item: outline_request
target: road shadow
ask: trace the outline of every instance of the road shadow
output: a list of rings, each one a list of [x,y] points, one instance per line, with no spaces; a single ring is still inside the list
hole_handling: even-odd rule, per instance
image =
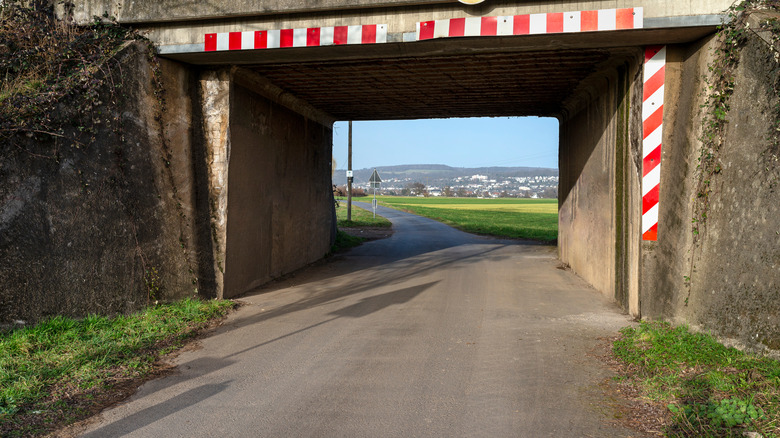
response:
[[[384,309],[390,306],[405,303],[410,301],[421,293],[439,283],[441,281],[434,281],[423,284],[404,288],[378,295],[375,295],[361,299],[358,303],[348,306],[331,313],[342,317],[358,318],[363,317]]]
[[[306,326],[296,327],[272,339],[267,339],[248,345],[244,349],[219,356],[198,357],[176,364],[180,373],[149,383],[140,396],[145,398],[189,380],[211,374],[238,363],[241,355],[344,318],[363,318],[393,306],[409,302],[441,282],[428,275],[442,268],[457,269],[461,266],[509,257],[516,252],[504,250],[524,243],[480,237],[461,232],[436,221],[405,213],[391,210],[385,213],[392,218],[396,230],[391,238],[369,242],[355,249],[300,271],[289,278],[256,289],[239,298],[254,304],[253,310],[230,321],[216,330],[213,335],[225,335],[278,317],[327,305],[335,308],[321,321]],[[120,436],[131,425],[143,427],[211,397],[225,390],[231,381],[199,386],[139,412],[90,432],[85,437]],[[539,251],[539,245],[528,245],[530,251]]]
[[[177,412],[199,403],[225,390],[232,381],[226,381],[218,384],[205,384],[191,389],[160,403],[142,410],[83,435],[82,438],[100,438],[112,436],[121,436],[151,424]]]
[[[349,260],[333,262],[342,265],[340,269],[330,270],[328,265],[317,267],[317,272],[296,285],[293,278],[285,284],[277,285],[271,290],[260,289],[240,297],[255,302],[262,302],[265,294],[285,290],[300,296],[297,300],[276,306],[269,302],[270,310],[234,321],[227,330],[234,330],[295,312],[307,310],[342,300],[355,295],[381,288],[411,282],[430,273],[448,266],[455,267],[460,264],[483,262],[487,259],[500,259],[508,256],[500,253],[508,245],[473,245],[460,248],[456,251],[438,251],[401,260],[376,264],[366,268],[358,264],[350,265]]]
[[[284,315],[327,305],[351,296],[377,289],[410,282],[442,268],[456,268],[460,265],[489,261],[498,261],[510,256],[505,249],[512,247],[521,247],[531,251],[551,252],[548,248],[537,243],[500,239],[469,234],[428,218],[380,206],[376,212],[393,223],[394,233],[390,238],[368,242],[349,251],[293,273],[283,280],[272,282],[254,289],[236,298],[253,303],[263,303],[265,297],[275,296],[275,292],[283,291],[291,299],[283,299],[277,304],[272,297],[266,304],[269,310],[233,321],[224,331],[235,330]]]
[[[334,317],[288,333],[273,339],[258,344],[231,354],[225,357],[225,359],[239,356],[245,353],[281,340],[307,331],[344,317],[353,318],[361,318],[382,310],[393,305],[402,304],[410,301],[425,291],[439,283],[439,281],[434,281],[428,283],[410,287],[403,288],[382,294],[363,298],[360,302],[345,307],[330,313]],[[233,362],[228,362],[224,366],[231,364]],[[206,373],[213,371],[209,369]],[[189,366],[189,363],[184,365]]]

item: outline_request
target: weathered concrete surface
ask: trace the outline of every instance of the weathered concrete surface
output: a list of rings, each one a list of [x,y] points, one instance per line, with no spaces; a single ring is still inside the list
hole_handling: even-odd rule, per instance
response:
[[[411,43],[402,41],[415,33],[417,22],[442,19],[487,16],[499,16],[598,9],[602,7],[613,8],[615,3],[583,5],[584,9],[568,9],[560,4],[518,3],[498,5],[490,1],[484,9],[462,10],[463,6],[453,1],[450,5],[434,8],[416,7],[404,9],[378,9],[353,13],[338,11],[309,14],[289,14],[219,20],[182,21],[154,24],[135,23],[167,56],[174,56],[178,52],[202,52],[206,33],[374,24],[387,24],[388,43],[339,46],[332,50],[327,47],[262,50],[247,50],[207,54],[197,53],[181,60],[198,64],[211,62],[234,63],[260,62],[267,57],[283,56],[287,55],[304,59],[322,53],[335,51],[342,57],[357,53],[363,58],[379,51],[395,55],[409,51],[443,47],[443,52],[456,51],[463,46],[485,38],[458,38],[456,43],[450,38]],[[646,28],[627,31],[605,32],[589,32],[547,35],[529,35],[501,38],[504,48],[512,47],[529,49],[614,47],[687,42],[698,39],[712,32],[721,22],[721,14],[730,3],[717,1],[723,5],[715,8],[714,15],[698,15],[694,9],[689,14],[648,16],[645,9]],[[632,4],[624,7],[633,7],[638,5]],[[668,6],[675,3],[663,2]]]
[[[230,91],[229,114],[230,145],[228,189],[226,209],[226,247],[224,297],[234,296],[321,258],[327,254],[334,239],[332,211],[334,204],[331,187],[332,125],[324,125],[271,101],[254,90],[255,82],[235,77]]]
[[[84,437],[212,436],[263,437],[297,436],[448,437],[476,436],[495,437],[636,437],[641,435],[614,424],[614,401],[606,397],[601,386],[613,375],[592,352],[602,337],[614,335],[619,328],[629,324],[629,318],[575,275],[559,269],[553,248],[468,235],[426,218],[379,208],[395,224],[392,238],[371,242],[331,261],[241,299],[247,303],[197,349],[185,352],[176,358],[179,373],[144,385],[131,400],[106,412],[81,431]]]
[[[644,243],[642,312],[644,316],[687,322],[725,338],[731,338],[748,347],[780,349],[780,208],[780,167],[775,132],[770,128],[776,124],[778,99],[776,92],[780,79],[777,60],[762,40],[751,34],[746,46],[741,49],[722,148],[714,153],[723,170],[711,176],[706,223],[698,225],[699,235],[694,235],[692,223],[705,199],[697,195],[699,177],[697,172],[702,119],[708,108],[701,109],[706,84],[700,78],[711,74],[708,70],[718,40],[704,41],[695,45],[670,48],[666,92],[680,98],[666,109],[663,158],[658,243]]]
[[[576,92],[565,103],[560,125],[559,182],[559,258],[575,272],[608,297],[614,299],[633,315],[638,316],[639,281],[638,276],[639,252],[637,223],[641,212],[637,209],[640,177],[637,158],[641,140],[640,126],[641,82],[638,72],[641,65],[640,53],[637,49],[633,57],[611,60],[612,65],[584,80]]]
[[[665,96],[676,97],[665,100],[664,115],[660,198],[659,207],[659,237],[657,242],[643,242],[642,282],[643,297],[641,307],[642,315],[650,319],[676,315],[679,310],[684,308],[687,288],[685,280],[691,269],[692,228],[691,223],[693,216],[692,209],[695,187],[693,176],[696,170],[701,131],[700,107],[704,102],[703,85],[701,78],[705,73],[710,62],[714,42],[710,39],[688,46],[668,46],[665,82]]]
[[[209,234],[211,252],[205,261],[204,270],[213,272],[213,281],[209,289],[216,297],[221,297],[224,286],[224,280],[227,234],[227,209],[229,182],[229,165],[231,150],[230,118],[231,112],[231,90],[232,78],[228,70],[202,72],[199,81],[199,95],[202,112],[202,124],[205,166],[203,166],[208,178],[207,205],[201,205],[201,208],[207,208],[211,232]]]
[[[487,54],[442,55],[355,61],[295,62],[247,66],[280,87],[341,120],[374,120],[488,116],[555,115],[561,111],[561,102],[573,93],[581,81],[612,57],[624,56],[633,51],[624,49],[596,49],[592,50],[550,50],[518,53],[513,51]]]
[[[194,294],[197,269],[194,232],[195,216],[190,134],[190,79],[186,69],[174,62],[160,61],[158,77],[166,91],[165,98],[155,93],[154,66],[150,65],[147,45],[136,43],[127,47],[103,67],[112,74],[86,109],[74,108],[70,101],[63,102],[60,114],[51,115],[64,121],[64,137],[51,140],[15,138],[16,146],[4,145],[0,162],[0,300],[0,324],[21,320],[31,322],[50,315],[82,316],[88,313],[113,314],[137,310],[151,299],[168,299]],[[78,126],[95,129],[93,133],[80,133]]]
[[[147,46],[139,43],[128,46],[105,70],[117,72],[100,91],[92,107],[84,113],[64,102],[61,116],[69,141],[58,137],[56,142],[23,138],[3,149],[0,171],[0,280],[5,285],[0,294],[0,325],[20,321],[33,322],[49,315],[115,314],[138,310],[150,301],[173,299],[195,294],[207,297],[228,297],[317,260],[328,252],[335,233],[330,179],[332,118],[259,80],[249,80],[255,73],[226,70],[203,72],[166,59],[151,63]],[[79,134],[79,126],[95,128],[95,133]]]
[[[467,6],[455,1],[435,0],[298,0],[294,1],[278,0],[267,1],[251,0],[241,0],[230,2],[183,2],[175,0],[154,1],[150,0],[88,0],[77,2],[74,7],[74,18],[79,22],[91,22],[94,16],[102,16],[106,13],[117,18],[120,23],[136,24],[165,22],[225,19],[233,22],[226,27],[238,25],[243,17],[252,17],[255,23],[270,15],[276,15],[277,27],[266,27],[270,29],[309,27],[306,23],[317,22],[322,26],[381,23],[391,25],[394,33],[414,31],[414,22],[468,15],[505,15],[621,8],[644,7],[646,17],[659,17],[718,14],[727,9],[732,3],[727,0],[695,0],[683,2],[671,2],[660,0],[631,1],[627,0],[561,1],[550,2],[546,1],[516,2],[507,0],[492,0],[476,6]]]

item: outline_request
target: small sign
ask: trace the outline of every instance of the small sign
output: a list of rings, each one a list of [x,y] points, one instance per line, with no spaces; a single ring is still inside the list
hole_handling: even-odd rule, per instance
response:
[[[346,173],[346,177],[353,177],[353,171],[351,170],[347,170]]]
[[[381,178],[379,176],[376,170],[375,168],[369,180],[370,186],[370,188],[379,188],[381,182]]]
[[[373,212],[374,217],[376,217],[377,202],[376,195],[376,189],[380,187],[381,180],[375,168],[369,180],[370,188],[374,188],[374,198],[372,202]]]

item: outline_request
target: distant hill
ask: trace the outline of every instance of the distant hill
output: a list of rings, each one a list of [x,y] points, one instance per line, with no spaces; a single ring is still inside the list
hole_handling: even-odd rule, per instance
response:
[[[417,181],[428,184],[432,184],[446,181],[461,177],[466,177],[474,175],[484,175],[491,179],[501,178],[547,176],[558,176],[558,169],[529,167],[484,167],[472,168],[454,167],[437,164],[415,164],[411,165],[384,166],[375,168],[382,180],[397,179],[407,179],[411,181]],[[354,182],[358,184],[365,183],[369,180],[374,168],[353,170]],[[346,184],[346,169],[337,169],[333,176],[333,184],[342,185]]]

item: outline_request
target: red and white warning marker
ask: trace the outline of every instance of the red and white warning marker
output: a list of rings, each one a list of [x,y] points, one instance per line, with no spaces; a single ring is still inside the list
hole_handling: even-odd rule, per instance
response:
[[[335,26],[310,28],[214,33],[205,34],[205,51],[225,51],[320,46],[385,43],[387,39],[387,24],[374,25]]]
[[[417,40],[426,40],[436,38],[459,37],[525,35],[598,31],[611,31],[643,28],[643,11],[641,7],[631,8],[532,14],[504,16],[458,18],[417,22]]]
[[[642,230],[643,240],[652,241],[657,240],[658,229],[659,195],[661,172],[661,157],[665,69],[666,55],[666,46],[649,46],[645,51],[642,118],[643,122],[643,172],[642,187],[643,201]]]
[[[505,16],[458,18],[418,22],[416,26],[416,41],[445,37],[494,36],[526,35],[638,29],[643,28],[643,8],[631,8],[532,14]],[[337,26],[271,30],[207,33],[204,37],[204,51],[208,52],[300,47],[310,47],[340,45],[387,43],[388,26],[384,24]]]

